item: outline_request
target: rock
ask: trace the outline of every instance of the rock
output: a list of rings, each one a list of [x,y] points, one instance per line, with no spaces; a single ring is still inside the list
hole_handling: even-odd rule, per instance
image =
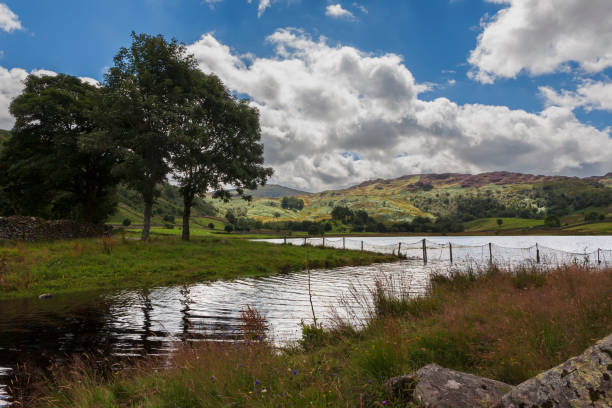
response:
[[[49,293],[45,293],[40,295],[39,294],[39,299],[48,299],[53,297],[53,295]]]
[[[458,408],[488,407],[499,401],[502,396],[511,390],[512,386],[501,382],[445,368],[435,364],[430,364],[423,367],[414,373],[408,375],[392,378],[386,382],[386,386],[397,396],[408,402],[415,402],[423,407]]]
[[[520,384],[501,399],[495,408],[550,407],[612,407],[612,334],[595,344],[579,356],[573,358]]]

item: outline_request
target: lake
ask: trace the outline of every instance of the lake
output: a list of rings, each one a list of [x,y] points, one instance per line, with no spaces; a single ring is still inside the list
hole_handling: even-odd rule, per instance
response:
[[[166,354],[172,351],[177,342],[206,340],[231,341],[239,335],[241,309],[251,304],[267,318],[271,337],[279,344],[294,341],[301,336],[300,321],[311,322],[312,318],[308,294],[308,275],[302,272],[255,279],[247,279],[105,293],[88,293],[58,296],[48,300],[26,299],[0,301],[0,406],[8,403],[6,384],[12,369],[18,364],[28,364],[45,368],[51,360],[66,358],[70,354],[87,352],[119,357]],[[455,266],[460,267],[480,256],[486,261],[489,241],[502,248],[528,248],[538,243],[544,259],[547,248],[557,248],[571,254],[591,254],[599,248],[612,248],[612,237],[600,236],[454,237],[427,237],[429,263],[425,266],[422,260],[422,237],[384,237],[348,238],[343,242],[347,248],[360,249],[362,240],[366,249],[395,252],[400,242],[408,259],[398,263],[311,271],[313,302],[317,318],[326,322],[334,311],[358,324],[367,316],[368,310],[357,303],[349,292],[359,292],[366,300],[376,278],[389,280],[412,295],[424,293],[431,271],[445,271],[450,268],[448,242],[453,244]],[[326,246],[342,247],[342,239],[327,239]],[[511,256],[523,257],[534,253],[522,249]],[[303,239],[289,239],[296,244],[303,244]],[[501,249],[493,255],[501,258]],[[282,239],[267,241],[281,243]],[[323,243],[313,239],[312,244]]]
[[[529,261],[552,265],[573,263],[588,264],[612,264],[612,236],[451,236],[447,237],[391,236],[367,237],[327,238],[294,238],[258,240],[277,244],[286,243],[294,245],[304,245],[305,241],[309,245],[372,251],[384,253],[399,253],[410,259],[423,259],[423,240],[425,240],[426,253],[429,261],[433,260],[450,262],[452,256],[453,261],[483,264],[492,261],[500,265],[513,265]]]

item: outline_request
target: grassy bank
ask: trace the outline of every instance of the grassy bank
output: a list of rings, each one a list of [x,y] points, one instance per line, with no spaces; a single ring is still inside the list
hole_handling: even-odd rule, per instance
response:
[[[364,330],[357,331],[340,322],[329,332],[307,327],[302,344],[279,353],[264,340],[260,341],[262,322],[255,313],[245,313],[244,331],[247,342],[228,345],[211,343],[179,349],[173,360],[173,368],[157,370],[160,361],[143,361],[125,370],[92,371],[83,361],[76,362],[70,370],[55,370],[53,378],[38,390],[45,397],[38,399],[38,405],[56,407],[176,407],[180,406],[201,407],[398,407],[403,405],[386,392],[382,384],[389,377],[414,370],[430,362],[516,384],[577,354],[612,331],[612,270],[597,271],[574,267],[544,273],[532,270],[474,272],[435,278],[428,296],[415,300],[391,298],[384,283],[373,290],[372,317]]]
[[[263,276],[305,269],[305,251],[302,247],[279,245],[236,239],[208,238],[186,242],[170,237],[158,237],[149,242],[142,242],[114,237],[101,239],[85,239],[40,243],[0,243],[0,298],[27,296],[36,296],[42,293],[62,294],[77,291],[164,285],[250,276]],[[354,251],[343,251],[331,249],[309,248],[310,267],[335,267],[349,265],[361,265],[397,260],[393,256]]]

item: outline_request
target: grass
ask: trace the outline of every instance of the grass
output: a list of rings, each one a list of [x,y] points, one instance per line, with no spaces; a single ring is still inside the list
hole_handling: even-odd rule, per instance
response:
[[[612,234],[612,222],[597,222],[593,223],[585,224],[567,228],[564,230],[579,233],[604,234]]]
[[[503,220],[501,227],[497,223],[498,218],[484,218],[483,218],[465,223],[465,227],[466,231],[492,231],[510,229],[525,229],[535,227],[544,226],[544,220],[515,218],[499,218]]]
[[[205,238],[184,242],[174,237],[156,237],[149,242],[113,237],[112,238],[71,240],[46,243],[0,243],[0,298],[36,296],[42,293],[60,294],[81,291],[101,290],[147,286],[154,286],[223,279],[231,279],[240,276],[263,276],[305,269],[305,248],[287,245],[278,245],[239,239]],[[362,265],[396,260],[394,256],[355,251],[344,251],[325,248],[313,248],[309,251],[310,267],[335,267],[349,265]]]
[[[81,361],[77,361],[68,369],[53,370],[54,376],[37,388],[39,392],[38,405],[53,407],[176,407],[180,406],[201,407],[392,407],[409,406],[391,396],[382,384],[388,377],[412,371],[432,362],[448,367],[516,384],[581,353],[598,339],[612,332],[612,269],[603,270],[569,267],[547,272],[524,268],[507,272],[494,269],[434,276],[428,296],[415,299],[390,296],[390,287],[380,283],[372,291],[374,309],[365,328],[357,330],[340,321],[328,331],[306,325],[302,345],[279,351],[251,329],[244,342],[231,344],[210,343],[179,347],[169,368],[160,368],[164,363],[154,359],[143,360],[125,370],[94,371]],[[251,328],[263,327],[260,314],[247,311],[244,315]]]

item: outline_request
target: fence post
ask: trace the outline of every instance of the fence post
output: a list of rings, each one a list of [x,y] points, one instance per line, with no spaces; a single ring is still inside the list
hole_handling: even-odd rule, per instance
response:
[[[363,239],[361,242],[361,252],[363,252],[364,244]]]
[[[305,236],[304,241],[304,246],[308,245],[307,244],[307,239]]]
[[[325,237],[323,237],[322,240],[322,245],[324,249],[325,247]]]
[[[489,248],[490,260],[490,265],[493,265],[492,248],[492,243],[490,243],[488,244]]]
[[[598,260],[598,265],[601,265],[601,261],[600,254],[601,249],[598,248],[597,254]]]
[[[423,239],[422,242],[423,253],[423,257],[424,265],[427,265],[428,260],[427,259],[426,239]]]
[[[401,257],[401,242],[399,242],[398,245],[398,257]]]
[[[346,249],[345,241],[345,237],[343,237],[343,250]]]
[[[536,242],[536,260],[537,264],[540,264],[540,253],[538,244]]]
[[[284,236],[284,243],[286,246],[287,242],[287,238],[288,237]]]
[[[449,242],[449,246],[450,258],[450,263],[452,266],[453,262],[453,256],[452,247],[452,243]]]

